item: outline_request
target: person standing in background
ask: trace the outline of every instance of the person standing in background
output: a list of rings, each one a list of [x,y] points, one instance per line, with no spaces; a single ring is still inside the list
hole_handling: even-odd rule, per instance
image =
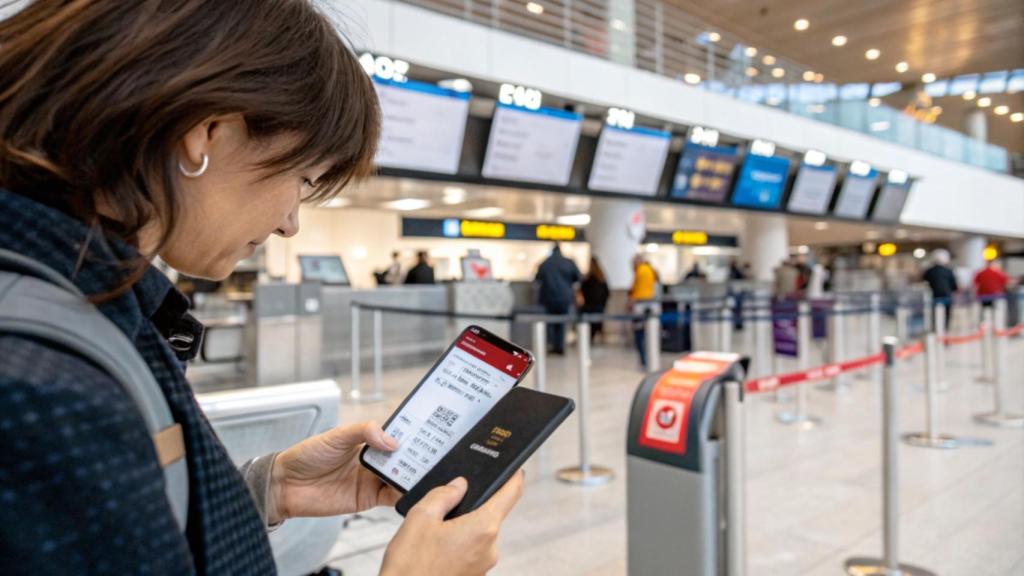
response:
[[[929,284],[933,298],[933,306],[943,305],[946,311],[945,322],[945,327],[948,332],[952,316],[952,298],[959,289],[955,275],[948,265],[950,261],[950,255],[948,251],[941,249],[933,251],[933,264],[923,273],[923,280]]]
[[[392,253],[392,261],[390,265],[386,270],[384,274],[384,279],[387,284],[392,285],[401,284],[402,272],[400,261],[400,254],[397,250]]]
[[[539,303],[544,307],[546,314],[557,315],[563,315],[568,314],[573,303],[575,294],[575,286],[582,279],[582,275],[574,262],[564,257],[557,244],[553,247],[551,255],[539,266],[535,281],[539,284]],[[551,322],[548,326],[548,345],[550,354],[564,355],[565,343],[565,323]]]
[[[581,292],[583,303],[581,311],[586,314],[602,314],[605,310],[610,294],[609,287],[603,270],[596,257],[591,257],[589,269],[581,284]],[[591,334],[592,340],[596,340],[599,335],[603,338],[603,322],[591,322]]]
[[[417,252],[417,263],[409,271],[406,276],[405,284],[410,285],[415,285],[419,284],[426,285],[430,285],[435,283],[435,277],[433,268],[429,265],[427,252],[422,250]]]
[[[1009,277],[1003,272],[995,261],[989,261],[984,268],[975,275],[974,279],[974,283],[976,294],[982,301],[983,307],[991,307],[993,300],[1004,295],[1009,282]]]
[[[644,255],[639,254],[634,257],[634,280],[629,295],[631,311],[634,315],[645,316],[652,314],[660,314],[660,303],[656,301],[658,278],[657,273]],[[634,321],[634,330],[635,342],[639,355],[641,366],[646,372],[647,366],[645,328],[643,320]]]

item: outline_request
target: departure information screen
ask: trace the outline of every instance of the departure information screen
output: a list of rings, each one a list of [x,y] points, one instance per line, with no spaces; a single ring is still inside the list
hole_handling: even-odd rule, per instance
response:
[[[564,186],[568,184],[580,134],[582,119],[580,115],[566,111],[548,108],[532,110],[498,103],[495,111],[482,171],[482,175],[487,178]]]
[[[790,163],[789,159],[780,157],[767,157],[748,154],[738,179],[732,200],[733,204],[739,206],[768,209],[779,209],[781,202],[782,196],[789,173]]]
[[[673,198],[713,203],[723,203],[730,192],[737,155],[736,149],[732,147],[706,146],[688,142],[685,147],[678,166],[671,193]]]
[[[456,174],[458,170],[469,106],[469,94],[440,88],[431,84],[409,81],[401,83],[374,78],[374,83],[376,87],[382,112],[382,131],[375,162],[379,166],[447,174]]]
[[[671,142],[670,132],[638,127],[627,129],[606,125],[600,135],[587,187],[593,190],[651,196],[656,194]]]
[[[529,359],[525,356],[508,352],[474,334],[471,327],[462,333],[456,343],[442,359],[385,427],[385,431],[399,442],[399,448],[390,453],[372,449],[365,453],[364,460],[404,489],[411,489],[516,383],[528,367]]]
[[[887,183],[883,186],[872,215],[873,220],[885,222],[898,222],[909,195],[910,185],[909,181],[905,184],[899,184]]]
[[[814,166],[803,163],[798,173],[788,202],[787,209],[792,212],[817,215],[825,214],[833,194],[836,180],[836,171],[834,167],[828,166]]]
[[[836,216],[853,219],[862,220],[866,218],[878,184],[878,172],[872,169],[867,175],[848,174],[840,190],[836,205],[833,212]]]

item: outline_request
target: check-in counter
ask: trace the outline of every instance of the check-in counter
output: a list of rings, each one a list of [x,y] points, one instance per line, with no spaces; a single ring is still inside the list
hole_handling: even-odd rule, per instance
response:
[[[325,375],[336,376],[349,373],[351,366],[351,340],[352,302],[393,307],[473,314],[504,315],[511,313],[513,298],[509,283],[499,282],[457,283],[432,285],[384,286],[369,290],[359,290],[346,287],[323,286],[323,362]],[[509,336],[509,323],[477,320],[453,320],[445,317],[385,312],[382,316],[383,365],[387,368],[412,365],[434,358],[446,349],[459,330],[473,322],[504,337]],[[359,323],[362,361],[366,363],[372,362],[373,314],[371,310],[362,309]]]

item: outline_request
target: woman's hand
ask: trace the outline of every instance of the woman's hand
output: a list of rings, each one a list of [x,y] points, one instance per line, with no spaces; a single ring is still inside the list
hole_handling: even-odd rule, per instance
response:
[[[433,489],[408,512],[406,519],[386,550],[380,576],[402,576],[413,574],[420,576],[481,576],[494,567],[497,561],[496,541],[499,528],[522,494],[523,474],[520,470],[482,506],[475,511],[447,521],[443,518],[463,499],[468,486],[464,478],[457,478],[447,485]]]
[[[398,447],[397,442],[383,431],[375,421],[361,424],[337,427],[329,431],[307,439],[278,454],[271,473],[271,497],[268,503],[268,523],[273,524],[291,517],[317,517],[353,513],[383,505],[392,506],[401,495],[360,464],[358,456],[364,445],[390,452]]]

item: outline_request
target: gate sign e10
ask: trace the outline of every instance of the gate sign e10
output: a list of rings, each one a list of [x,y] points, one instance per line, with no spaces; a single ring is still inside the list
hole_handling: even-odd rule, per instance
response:
[[[529,110],[539,110],[542,103],[543,96],[540,90],[508,84],[501,84],[499,91],[499,96],[498,101],[503,105],[525,108]]]

